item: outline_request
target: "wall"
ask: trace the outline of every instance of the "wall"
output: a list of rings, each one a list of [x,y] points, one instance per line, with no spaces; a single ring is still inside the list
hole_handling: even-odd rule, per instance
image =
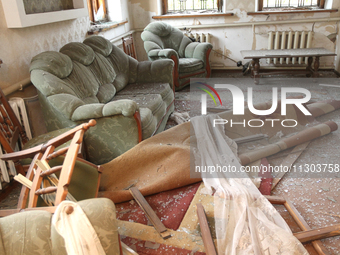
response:
[[[195,33],[210,33],[212,36],[212,43],[215,51],[219,52],[238,61],[242,59],[240,52],[241,50],[260,49],[266,49],[268,42],[268,31],[297,31],[310,30],[314,32],[312,47],[323,47],[337,53],[339,52],[338,42],[337,38],[338,34],[338,21],[306,22],[315,19],[340,17],[339,12],[333,13],[320,13],[288,14],[284,15],[280,14],[262,15],[247,15],[247,12],[255,11],[255,0],[247,0],[233,1],[227,0],[227,11],[233,12],[235,16],[225,17],[206,17],[196,18],[164,19],[163,21],[176,26],[184,26],[188,27],[196,25],[202,25],[202,28],[196,28],[191,31]],[[157,13],[157,0],[129,0],[131,12],[139,17],[138,22],[134,21],[134,27],[137,31],[142,31],[147,24],[155,21],[151,17]],[[235,63],[218,54],[213,52],[211,58],[212,68],[236,68]],[[333,57],[321,57],[320,68],[339,68],[338,61]],[[146,60],[147,57],[143,48],[143,43],[138,32],[136,35],[136,43],[137,53],[140,60]],[[274,25],[270,22],[292,20],[297,22],[290,24]],[[226,27],[214,28],[203,28],[208,24],[219,24]],[[340,8],[340,1],[334,1],[332,8]],[[258,22],[266,22],[266,24],[252,26],[251,24]],[[268,66],[265,60],[261,60],[261,66]],[[230,27],[236,23],[243,23],[242,26]]]
[[[44,51],[53,50],[57,51],[66,43],[74,41],[79,42],[84,40],[89,26],[89,21],[88,17],[80,18],[73,20],[53,23],[25,28],[8,29],[6,25],[6,21],[4,16],[4,12],[1,3],[0,6],[0,58],[3,62],[0,69],[0,87],[3,89],[24,79],[29,77],[29,65],[32,58],[39,53]]]

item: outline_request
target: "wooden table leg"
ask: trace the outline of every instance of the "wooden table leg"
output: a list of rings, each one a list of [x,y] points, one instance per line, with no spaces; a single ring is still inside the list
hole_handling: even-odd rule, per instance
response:
[[[260,69],[259,58],[254,58],[253,61],[254,62],[253,66],[253,70],[254,82],[255,84],[259,84],[260,73],[259,75]]]
[[[308,57],[308,64],[306,68],[307,73],[306,76],[309,77],[313,74],[313,70],[312,65],[313,59],[312,57]]]
[[[314,73],[313,77],[318,77],[319,75],[318,71],[319,69],[319,58],[321,57],[315,57],[314,68]]]

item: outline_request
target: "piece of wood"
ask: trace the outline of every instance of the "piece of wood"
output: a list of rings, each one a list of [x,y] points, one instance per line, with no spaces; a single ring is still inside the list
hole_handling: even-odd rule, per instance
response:
[[[340,224],[335,225],[331,226],[315,229],[313,229],[296,233],[294,233],[294,235],[299,241],[303,243],[326,238],[340,235]]]
[[[202,205],[203,204],[197,203],[199,204],[196,204],[197,209],[197,213],[199,224],[200,224],[201,234],[203,241],[205,249],[206,254],[209,255],[217,255],[216,249],[214,244],[210,230],[204,208]]]
[[[38,167],[40,167],[42,171],[46,171],[50,169],[51,169],[51,168],[46,161],[47,160],[36,160],[35,163]]]
[[[285,167],[289,168],[288,172],[289,171],[295,162],[308,146],[309,145],[311,141],[308,141],[304,143],[296,146],[294,148],[288,156],[283,160],[281,164],[283,170]],[[275,178],[274,177],[271,189],[273,190],[283,177],[284,176],[286,172],[281,172],[276,176],[280,176]]]
[[[24,175],[19,174],[15,176],[14,175],[14,180],[18,181],[20,183],[30,189],[31,189],[32,185],[32,181],[23,176]]]
[[[286,199],[281,197],[275,196],[270,196],[266,195],[263,197],[266,197],[270,203],[275,204],[283,205],[286,201]]]
[[[294,206],[290,201],[286,199],[286,201],[284,204],[285,207],[290,214],[293,218],[294,220],[300,228],[300,229],[304,231],[311,230],[307,223],[300,214]],[[312,244],[315,249],[318,253],[320,255],[329,255],[329,253],[325,247],[322,244],[320,240],[314,240],[316,241],[312,241]]]
[[[167,229],[160,220],[157,216],[156,214],[140,192],[137,187],[133,187],[129,189],[129,190],[132,195],[138,204],[144,212],[157,231],[161,236],[164,239],[170,238],[172,236],[168,233]]]

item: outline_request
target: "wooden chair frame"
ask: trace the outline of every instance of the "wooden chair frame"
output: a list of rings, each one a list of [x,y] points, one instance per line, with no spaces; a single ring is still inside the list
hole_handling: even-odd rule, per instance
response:
[[[1,116],[0,117],[0,142],[3,148],[7,153],[11,153],[15,152],[15,148],[18,143],[20,147],[21,146],[28,142],[28,138],[25,131],[23,127],[16,116],[13,110],[4,94],[0,88],[0,100],[1,104],[0,109]],[[14,160],[15,167],[18,173],[24,174],[24,168],[18,160]]]
[[[285,207],[294,220],[302,231],[300,232],[294,233],[294,235],[299,241],[303,243],[307,242],[311,242],[314,248],[319,255],[330,255],[330,254],[319,239],[340,235],[340,223],[332,226],[315,229],[311,229],[301,215],[290,201],[285,198],[273,196],[265,196],[272,204],[276,204],[285,206]]]
[[[68,193],[68,187],[70,183],[74,167],[77,160],[88,164],[96,168],[97,168],[99,174],[97,188],[97,192],[95,196],[97,196],[100,180],[101,168],[83,159],[77,157],[79,149],[81,145],[85,131],[96,124],[95,120],[90,120],[89,122],[78,126],[67,132],[52,139],[45,143],[26,150],[6,154],[2,156],[2,160],[18,160],[26,158],[33,158],[32,162],[29,167],[26,176],[27,179],[32,181],[31,192],[29,192],[29,188],[23,185],[19,199],[17,209],[1,210],[0,213],[0,217],[6,216],[17,212],[29,210],[46,210],[52,213],[55,211],[56,206],[60,204],[66,197]],[[53,159],[66,153],[66,155],[62,166],[57,166],[44,171],[37,163],[36,160],[44,161],[48,162]],[[56,191],[56,198],[52,207],[36,207],[39,195],[52,193]],[[44,177],[54,173],[60,170],[60,175],[58,185],[57,187],[40,188],[43,178]],[[63,144],[72,139],[70,146],[56,151],[53,150]],[[28,205],[25,209],[27,202],[28,199]]]
[[[130,37],[126,39],[127,38],[122,38],[122,43],[124,52],[131,57],[134,57],[132,58],[137,59],[136,51],[135,48],[133,39],[132,34]]]

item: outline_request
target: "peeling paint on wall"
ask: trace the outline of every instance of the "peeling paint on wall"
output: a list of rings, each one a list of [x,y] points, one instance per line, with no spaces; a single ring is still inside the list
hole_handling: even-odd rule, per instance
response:
[[[130,4],[136,4],[140,6],[144,11],[148,12],[152,12],[157,13],[157,1],[141,0],[129,0]]]

